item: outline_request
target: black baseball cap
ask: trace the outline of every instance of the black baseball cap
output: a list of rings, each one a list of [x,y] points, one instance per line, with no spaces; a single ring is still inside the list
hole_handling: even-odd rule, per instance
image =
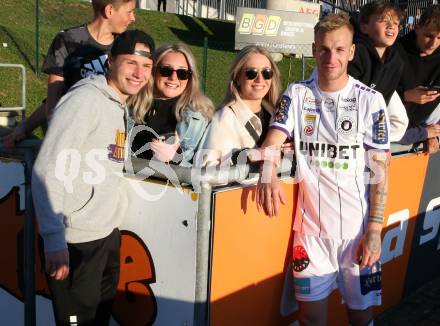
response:
[[[155,49],[155,45],[154,41],[151,36],[140,30],[134,29],[136,30],[128,30],[122,33],[118,36],[116,38],[111,49],[111,55],[115,56],[123,54],[136,54],[151,58]],[[149,47],[150,52],[146,51],[135,50],[136,43],[142,43]]]

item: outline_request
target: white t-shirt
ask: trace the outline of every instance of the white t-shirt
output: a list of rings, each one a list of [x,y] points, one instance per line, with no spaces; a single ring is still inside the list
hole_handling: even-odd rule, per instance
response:
[[[362,235],[367,222],[368,215],[369,189],[368,184],[370,176],[366,164],[368,149],[389,150],[389,121],[384,100],[381,94],[371,89],[350,76],[348,82],[340,92],[328,93],[320,90],[316,79],[289,85],[279,102],[271,126],[284,132],[294,140],[297,165],[296,175],[299,182],[299,189],[294,230],[306,234],[323,238],[352,239]]]

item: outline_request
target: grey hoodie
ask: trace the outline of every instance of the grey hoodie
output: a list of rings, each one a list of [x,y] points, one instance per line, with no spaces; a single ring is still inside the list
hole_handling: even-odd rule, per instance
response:
[[[105,76],[92,76],[77,82],[59,102],[34,166],[32,181],[32,192],[40,233],[44,239],[45,253],[65,249],[67,243],[77,243],[91,241],[103,238],[110,234],[114,228],[119,226],[127,206],[127,200],[122,189],[123,153],[124,132],[124,116],[125,106],[119,98],[115,90],[108,85]]]

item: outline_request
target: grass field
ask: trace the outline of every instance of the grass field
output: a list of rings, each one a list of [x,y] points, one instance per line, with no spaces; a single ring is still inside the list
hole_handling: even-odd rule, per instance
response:
[[[200,73],[202,69],[204,37],[208,38],[207,76],[206,81],[206,93],[217,105],[221,100],[226,88],[229,66],[235,54],[234,45],[235,22],[201,19],[192,17],[152,11],[136,10],[136,22],[130,27],[144,30],[152,35],[158,44],[169,42],[181,41],[187,43],[195,53]],[[36,70],[36,14],[35,1],[26,1],[2,0],[2,9],[0,13],[0,63],[19,63],[25,65],[27,73],[27,112],[29,115],[45,97],[47,76]],[[77,0],[40,0],[39,36],[39,65],[40,69],[51,41],[58,30],[88,22],[92,17],[90,2]],[[18,69],[0,68],[0,106],[16,106],[21,104],[21,77]],[[289,82],[301,79],[301,64],[299,59],[285,58],[278,64],[282,74],[283,88]],[[307,61],[307,76],[312,68],[312,61]],[[41,131],[36,133],[41,137]]]

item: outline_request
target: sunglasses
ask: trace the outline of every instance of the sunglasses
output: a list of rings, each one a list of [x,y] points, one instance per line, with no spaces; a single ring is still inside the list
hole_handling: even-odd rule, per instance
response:
[[[253,80],[256,78],[257,78],[259,72],[260,72],[265,80],[269,80],[272,79],[273,75],[273,70],[270,68],[264,68],[259,71],[257,68],[246,68],[244,71],[245,75],[248,80]]]
[[[173,69],[172,67],[168,66],[159,66],[159,72],[162,77],[168,77],[172,76],[173,72],[176,72],[177,78],[180,80],[186,80],[190,77],[192,72],[188,69],[181,68],[177,69]]]

